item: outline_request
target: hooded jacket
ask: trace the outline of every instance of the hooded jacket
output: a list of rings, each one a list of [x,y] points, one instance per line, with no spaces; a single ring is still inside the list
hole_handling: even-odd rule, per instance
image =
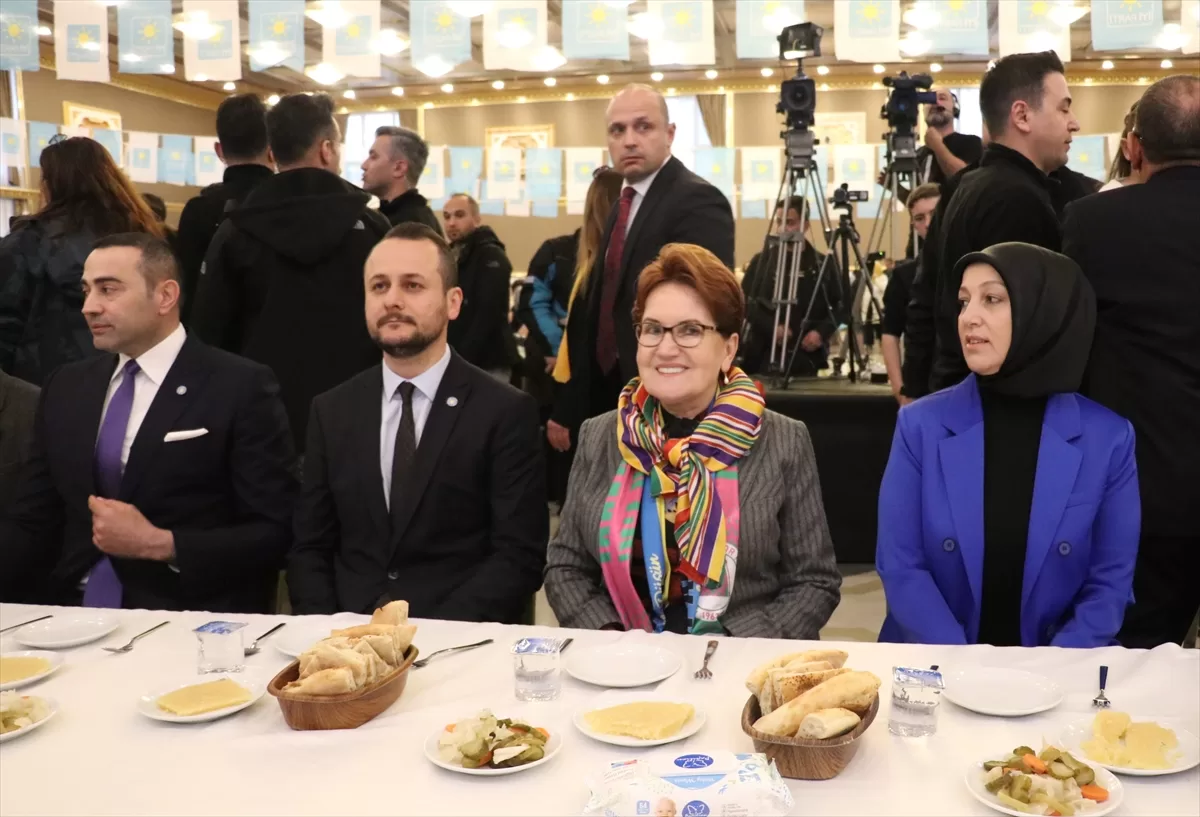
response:
[[[363,272],[368,254],[390,227],[385,217],[367,207],[369,195],[330,172],[312,167],[285,171],[263,182],[227,217],[214,238],[201,271],[192,318],[192,331],[207,343],[267,365],[275,371],[298,449],[303,451],[308,413],[312,399],[379,361],[380,355],[365,326]]]
[[[463,292],[463,300],[458,318],[449,323],[448,334],[449,343],[464,359],[480,368],[491,371],[511,367],[515,361],[515,339],[509,327],[508,315],[510,304],[509,290],[512,268],[503,244],[490,227],[480,226],[453,245],[457,258],[458,282]]]

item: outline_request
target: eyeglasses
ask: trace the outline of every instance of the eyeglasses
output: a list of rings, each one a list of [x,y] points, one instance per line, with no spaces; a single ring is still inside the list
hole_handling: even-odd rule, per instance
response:
[[[708,331],[717,331],[717,327],[703,324],[693,321],[687,321],[671,326],[665,326],[653,321],[645,321],[635,326],[635,334],[639,344],[645,347],[658,347],[666,334],[670,334],[678,347],[685,348],[693,348],[699,345]]]

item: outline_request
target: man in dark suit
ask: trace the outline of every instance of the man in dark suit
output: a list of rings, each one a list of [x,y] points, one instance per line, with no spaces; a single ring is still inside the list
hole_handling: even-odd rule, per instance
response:
[[[407,600],[414,617],[518,623],[541,583],[548,535],[548,517],[537,408],[533,399],[461,359],[447,344],[447,324],[458,314],[462,300],[451,250],[442,237],[423,225],[409,223],[395,226],[369,256],[365,270],[367,328],[383,353],[383,362],[313,400],[301,498],[295,521],[296,542],[289,560],[288,584],[296,613],[367,612],[391,600]]]
[[[4,512],[15,493],[22,477],[21,472],[29,456],[32,441],[34,418],[40,390],[36,386],[9,375],[0,368],[0,515]]]
[[[670,154],[675,131],[663,96],[646,85],[628,85],[615,96],[606,113],[608,146],[613,166],[625,179],[621,199],[612,209],[596,259],[567,319],[571,377],[558,398],[546,432],[555,448],[565,451],[585,420],[615,408],[620,389],[637,373],[632,311],[639,275],[668,243],[688,243],[707,248],[732,269],[734,261],[734,223],[729,201],[719,190],[695,174]]]
[[[1200,192],[1200,78],[1177,74],[1149,87],[1138,106],[1136,126],[1129,141],[1132,167],[1146,181],[1084,198],[1067,207],[1062,251],[1077,261],[1097,293],[1097,322],[1084,394],[1130,420],[1134,426],[1142,508],[1141,538],[1134,584],[1135,602],[1118,637],[1124,646],[1137,648],[1182,642],[1200,604],[1200,526],[1195,515],[1200,503],[1200,263],[1200,238],[1196,218]]]
[[[44,384],[36,420],[32,456],[8,514],[0,523],[0,595],[4,600],[87,606],[270,613],[277,579],[290,540],[289,524],[295,494],[294,451],[275,380],[267,368],[210,348],[187,335],[179,320],[179,270],[167,243],[141,232],[101,238],[85,263],[83,277],[84,313],[97,348],[107,353],[61,367]]]

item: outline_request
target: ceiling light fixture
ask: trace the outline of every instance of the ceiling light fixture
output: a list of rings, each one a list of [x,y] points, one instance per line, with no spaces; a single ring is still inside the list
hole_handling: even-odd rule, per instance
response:
[[[194,77],[192,81],[199,82],[204,82],[208,81],[207,75],[202,73],[197,73]]]
[[[268,97],[266,101],[268,105],[273,106],[279,103],[281,97],[277,94],[273,94]]]
[[[523,95],[519,96],[518,95],[517,102],[520,103],[526,103],[527,101],[527,97]]]
[[[933,73],[937,73],[942,71],[943,67],[941,63],[935,63],[937,62],[929,64],[929,70]]]
[[[396,86],[391,89],[392,94],[398,97],[403,97],[405,93],[404,87]]]
[[[284,49],[279,43],[273,42],[265,42],[257,48],[248,50],[247,52],[253,61],[264,67],[273,67],[285,61],[289,57],[290,52]]]
[[[479,100],[477,98],[473,98],[470,102],[470,106],[475,107],[479,106],[481,104]]]
[[[709,69],[705,71],[705,75],[706,79],[713,80],[718,77],[718,71],[714,69]]]
[[[50,27],[46,26],[37,26],[37,33],[39,36],[46,37],[52,36],[53,31]]]
[[[880,64],[875,64],[873,67],[873,72],[876,74],[880,74],[884,73],[886,69],[884,65]]]
[[[345,89],[342,94],[343,98],[352,100],[356,99],[356,92],[352,89]]]
[[[425,109],[431,109],[435,107],[434,103],[428,101],[424,103],[422,107]]]
[[[769,67],[763,67],[760,72],[763,77],[769,77],[773,76],[774,70]]]
[[[502,80],[495,80],[491,85],[492,88],[497,91],[505,89],[505,82]]]
[[[778,92],[778,87],[775,83],[767,86],[767,92],[774,93]]]
[[[223,86],[223,90],[228,91],[236,91],[236,83],[232,81],[227,81]]]
[[[1172,69],[1174,66],[1172,60],[1168,59],[1163,59],[1160,64],[1161,69]]]
[[[824,91],[829,91],[830,87],[828,83],[821,83],[819,87],[819,90]]]
[[[454,89],[454,85],[450,83],[444,83],[439,89],[444,93],[453,93]]]
[[[1114,68],[1114,64],[1112,60],[1107,60],[1107,59],[1102,62],[1101,67],[1104,70],[1111,70]]]
[[[565,97],[567,101],[574,101],[576,97],[574,93],[567,93]]]
[[[605,74],[601,74],[596,77],[597,82],[602,85],[606,85],[610,82],[610,77]]]
[[[818,65],[816,70],[818,74],[824,76],[829,74],[830,70],[829,66],[825,65]]]
[[[652,72],[651,77],[652,81],[657,82],[661,82],[665,76],[660,72]]]
[[[668,87],[666,93],[667,96],[674,96],[676,93],[676,89],[673,87]]]
[[[548,87],[552,87],[556,86],[557,82],[556,77],[551,76],[544,78],[543,83]]]
[[[331,64],[322,62],[314,66],[311,66],[305,69],[305,73],[314,81],[322,85],[328,86],[333,85],[341,81],[346,75]]]

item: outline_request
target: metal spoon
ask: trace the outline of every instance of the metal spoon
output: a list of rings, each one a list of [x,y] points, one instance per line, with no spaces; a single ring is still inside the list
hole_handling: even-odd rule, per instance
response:
[[[249,646],[245,647],[244,652],[246,656],[257,654],[260,651],[259,642],[265,639],[285,626],[287,622],[281,622],[258,637]]]

